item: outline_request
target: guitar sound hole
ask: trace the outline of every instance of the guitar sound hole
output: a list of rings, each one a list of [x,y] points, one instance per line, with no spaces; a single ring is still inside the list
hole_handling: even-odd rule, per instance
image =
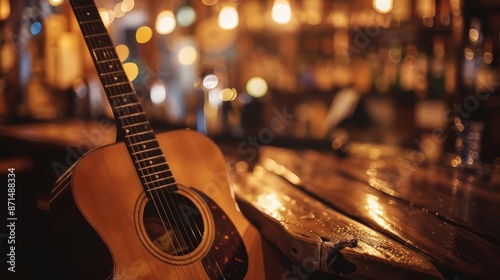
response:
[[[165,253],[174,256],[182,256],[188,254],[197,248],[200,244],[203,238],[204,232],[204,225],[202,216],[199,210],[193,202],[184,196],[176,193],[169,193],[169,198],[160,202],[149,200],[145,206],[143,219],[146,232],[148,237],[156,247]]]

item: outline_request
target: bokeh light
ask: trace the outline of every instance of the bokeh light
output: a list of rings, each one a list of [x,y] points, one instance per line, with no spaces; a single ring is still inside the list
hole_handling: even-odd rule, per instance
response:
[[[266,81],[262,78],[258,77],[253,77],[248,81],[246,85],[246,89],[249,95],[256,98],[260,98],[266,94],[268,90],[268,86]]]
[[[177,22],[179,26],[183,27],[187,27],[192,25],[196,20],[196,14],[193,8],[189,6],[184,6],[178,9],[176,16],[177,16]]]
[[[132,81],[136,78],[137,78],[139,71],[137,64],[136,64],[132,62],[128,62],[128,63],[123,64],[123,68],[129,80]]]
[[[175,29],[176,25],[176,21],[174,15],[171,11],[165,10],[167,11],[163,11],[157,16],[156,25],[156,31],[160,34],[168,34],[172,32]]]
[[[183,46],[179,51],[178,56],[178,60],[180,64],[185,65],[190,65],[196,62],[198,57],[197,50],[192,46]]]
[[[239,17],[236,8],[232,6],[227,6],[223,7],[219,15],[218,19],[218,23],[219,27],[225,30],[230,30],[234,29],[238,26],[239,22]]]
[[[146,26],[142,26],[138,28],[136,32],[136,40],[137,42],[142,44],[148,42],[152,37],[152,31],[150,27]]]

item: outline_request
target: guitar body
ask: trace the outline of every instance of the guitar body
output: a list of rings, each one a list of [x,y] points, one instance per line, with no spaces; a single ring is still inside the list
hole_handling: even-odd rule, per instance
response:
[[[119,137],[123,142],[95,149],[85,155],[59,178],[51,194],[50,206],[52,223],[55,264],[53,279],[218,279],[279,279],[289,265],[260,235],[238,210],[230,186],[226,163],[216,145],[206,137],[191,131],[179,131],[156,135],[153,130],[139,101],[134,88],[127,76],[98,10],[93,0],[69,0],[113,112]],[[269,268],[264,267],[265,260],[271,261]]]
[[[108,277],[107,273],[112,273],[114,279],[266,279],[260,234],[237,209],[230,185],[226,164],[217,146],[206,137],[195,132],[187,130],[162,133],[156,137],[179,187],[173,194],[185,200],[175,201],[166,207],[151,207],[151,201],[146,195],[124,142],[95,149],[82,157],[58,182],[52,193],[51,210],[54,220],[54,236],[61,245],[58,255],[71,255],[62,261],[79,263],[71,271],[92,277]],[[198,223],[193,229],[201,232],[201,238],[189,249],[172,250],[168,240],[178,240],[175,227],[162,232],[160,228],[165,228],[159,218],[148,214],[150,209],[177,208],[183,218],[194,218]],[[177,244],[194,243],[187,239]]]

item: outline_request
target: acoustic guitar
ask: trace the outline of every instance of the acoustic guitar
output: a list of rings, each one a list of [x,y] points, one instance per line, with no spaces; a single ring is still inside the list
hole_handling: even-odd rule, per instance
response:
[[[124,141],[95,149],[85,154],[59,178],[51,194],[50,206],[53,230],[55,262],[61,275],[71,275],[72,279],[232,279],[265,279],[264,267],[263,242],[259,233],[245,218],[236,206],[225,161],[217,146],[206,137],[193,131],[176,131],[155,135],[138,100],[134,89],[125,72],[93,0],[70,0],[71,5],[112,108],[118,129]]]

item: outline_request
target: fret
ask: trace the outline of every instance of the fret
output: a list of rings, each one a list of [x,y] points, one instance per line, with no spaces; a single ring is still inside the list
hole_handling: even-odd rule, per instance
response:
[[[116,98],[110,101],[112,108],[113,106],[113,110],[118,110],[122,112],[137,113],[141,112],[142,111],[141,104],[135,99],[120,98]]]
[[[124,125],[128,125],[135,124],[135,123],[147,121],[146,117],[144,113],[145,112],[140,112],[142,113],[137,113],[132,116],[122,116],[118,118],[122,121],[122,128],[123,126]],[[127,118],[132,118],[132,121],[129,121],[125,122],[122,120]]]
[[[154,131],[152,130],[143,131],[135,133],[131,133],[129,129],[129,135],[125,135],[126,139],[127,139],[131,142],[129,143],[133,143],[146,140],[147,139],[153,139],[155,138]],[[145,135],[146,137],[146,138],[144,137]],[[138,139],[136,138],[139,137]]]
[[[149,121],[143,121],[145,122],[141,122],[127,125],[123,126],[123,128],[129,128],[133,126],[138,126],[143,125],[147,127],[149,127]],[[149,140],[145,142],[150,142],[154,140]],[[139,142],[138,144],[140,144]]]
[[[117,59],[119,62],[119,58],[117,57],[112,57],[114,58],[106,59],[101,59],[98,61],[96,62],[99,63],[106,63],[115,62]],[[121,61],[120,62],[121,64]]]
[[[140,136],[144,134],[151,133],[154,135],[154,132],[150,126],[131,126],[129,127],[124,129],[124,131],[127,135],[124,136],[127,137],[131,137]]]
[[[79,22],[83,34],[85,39],[87,40],[91,40],[95,37],[103,37],[100,39],[107,37],[109,37],[106,27],[103,25],[101,20],[100,19],[98,20],[87,20]],[[88,36],[91,35],[95,35],[91,37]]]
[[[128,136],[139,136],[141,132],[142,133],[150,131],[152,131],[151,127],[149,126],[137,126],[135,127],[125,128],[125,132],[128,134],[131,134]],[[154,146],[158,147],[157,146],[157,144],[153,144],[149,143],[148,144],[144,144],[144,141],[141,140],[139,145],[144,148],[150,148]],[[134,147],[130,147],[135,150]],[[149,139],[150,140],[154,138]]]
[[[132,98],[128,99],[124,98],[120,99],[121,98],[114,98],[116,99],[112,99],[110,103],[111,103],[113,108],[119,109],[121,108],[125,108],[129,106],[140,106],[140,104],[137,100],[137,99]]]
[[[92,51],[93,57],[94,57],[96,61],[102,61],[110,59],[119,59],[119,57],[114,47],[104,47],[106,48],[97,49],[93,49]]]
[[[164,166],[167,164],[165,163],[161,163],[159,164],[153,165],[145,167],[140,168],[137,170],[143,171],[141,170],[145,170],[149,171],[149,169],[155,170],[153,169],[160,166]],[[167,167],[168,169],[168,166]]]
[[[151,151],[146,153],[147,152],[140,152],[132,155],[135,159],[139,160],[144,159],[146,159],[157,156],[163,156],[163,153],[161,149],[158,148]]]
[[[121,61],[117,58],[112,58],[114,59],[108,59],[104,61],[97,61],[97,65],[101,66],[105,69],[110,68],[108,69],[113,69],[113,71],[118,71],[115,69],[122,69]]]
[[[161,178],[153,181],[147,182],[144,184],[147,185],[147,186],[156,184],[162,186],[168,185],[175,184],[175,179],[174,181],[172,177],[168,177],[170,178]],[[148,188],[150,189],[149,186]],[[156,185],[155,187],[157,187]]]
[[[119,71],[123,71],[123,69],[121,63],[117,58],[116,60],[112,60],[109,62],[98,62],[97,61],[96,66],[100,71],[102,73],[109,73],[114,72],[112,73]]]
[[[120,116],[124,116],[142,112],[142,108],[138,102],[137,104],[130,106],[121,106],[123,107],[112,106],[113,112],[115,112]],[[127,133],[131,132],[129,131],[131,130],[126,130]],[[127,124],[129,124],[128,121]]]
[[[153,130],[150,130],[146,131],[138,133],[127,135],[124,136],[127,137],[127,138],[139,136],[147,134],[153,134],[154,136],[154,132]]]
[[[110,84],[103,86],[106,88],[116,86],[128,85],[130,83],[128,82],[117,82],[119,83]]]
[[[93,51],[98,50],[102,50],[109,49],[107,50],[114,49],[114,46],[104,46],[102,47],[95,47],[91,49]]]
[[[114,98],[121,98],[124,96],[131,94],[136,94],[133,92],[133,88],[130,83],[125,83],[127,84],[113,85],[107,85],[109,86],[105,87],[105,91],[110,93],[111,96],[109,97]],[[103,79],[101,79],[101,81],[106,81]]]
[[[159,186],[152,188],[148,188],[147,191],[149,192],[154,191],[159,189],[168,188],[174,186],[176,187],[176,182],[172,182],[172,183],[165,185]]]
[[[152,140],[150,143],[146,144],[135,144],[130,146],[131,151],[134,153],[141,151],[148,151],[154,149],[159,148],[161,147],[157,144],[156,139],[150,139]],[[155,141],[156,143],[156,144],[154,143]]]
[[[117,71],[105,73],[100,73],[101,78],[102,77],[107,76],[114,75],[122,73],[124,73],[124,70],[119,70]]]
[[[91,20],[83,21],[79,22],[80,24],[93,23],[102,23],[102,20],[100,19],[95,19]]]
[[[93,34],[84,36],[84,38],[91,38],[104,35],[108,35],[104,33],[100,33],[102,34]]]
[[[125,133],[125,143],[130,156],[145,190],[171,189],[177,186],[160,146],[142,108],[132,84],[126,74],[107,29],[103,23],[99,12],[93,0],[70,0],[73,10],[99,76],[113,111],[114,116]]]
[[[153,148],[142,150],[130,153],[133,155],[135,155],[141,153],[145,153],[153,151],[158,149],[158,147],[153,147]]]
[[[161,155],[157,155],[159,156],[155,156],[148,158],[140,159],[133,161],[141,167],[140,169],[142,169],[149,168],[153,166],[153,164],[157,165],[161,164],[165,164],[166,162],[163,156]]]
[[[108,75],[103,75],[101,76],[101,80],[104,81],[105,84],[108,85],[115,83],[125,83],[123,82],[129,83],[128,77],[126,75],[123,71],[116,71],[119,72],[114,74]]]
[[[159,145],[156,139],[152,138],[150,139],[145,140],[141,141],[138,141],[130,144],[130,148],[135,152],[137,147],[134,146],[140,146],[144,148],[144,149],[148,149],[154,147],[159,147]]]
[[[110,97],[114,97],[116,99],[123,99],[128,100],[127,95],[131,94],[135,95],[135,93],[133,87],[129,82],[125,83],[119,83],[121,84],[114,83],[108,84],[106,83],[106,79],[104,77],[100,79],[103,84],[104,89],[106,93],[109,93]]]
[[[89,49],[93,50],[98,49],[108,48],[114,46],[109,36],[104,36],[100,35],[102,36],[91,37],[93,38],[87,38],[85,41],[87,42]]]
[[[141,151],[129,153],[132,155],[136,158],[139,159],[146,158],[150,157],[163,155],[163,151],[158,147],[150,150],[145,151]]]
[[[117,94],[113,94],[113,95],[109,97],[114,99],[118,98],[121,98],[131,96],[135,96],[135,92],[131,91],[129,92],[121,93]],[[130,89],[132,89],[131,87]]]
[[[168,170],[161,170],[151,173],[145,175],[141,175],[141,178],[144,178],[148,176],[154,176],[158,175],[158,176],[163,173],[168,172],[170,172],[170,169],[166,169]]]
[[[131,118],[135,116],[144,115],[144,112],[140,112],[138,113],[131,114],[129,115],[119,116],[118,118],[121,120],[128,118]]]
[[[117,105],[113,106],[116,109],[120,109],[129,108],[129,107],[131,108],[135,108],[137,112],[137,105],[138,107],[139,103],[128,103],[130,104],[126,104],[115,106]],[[116,99],[115,100],[116,102]]]
[[[137,163],[142,168],[148,168],[149,166],[150,165],[162,163],[164,164],[167,162],[163,156],[161,155],[157,155],[159,156],[155,156],[148,158],[138,159],[133,162]],[[145,165],[142,165],[143,164]]]

